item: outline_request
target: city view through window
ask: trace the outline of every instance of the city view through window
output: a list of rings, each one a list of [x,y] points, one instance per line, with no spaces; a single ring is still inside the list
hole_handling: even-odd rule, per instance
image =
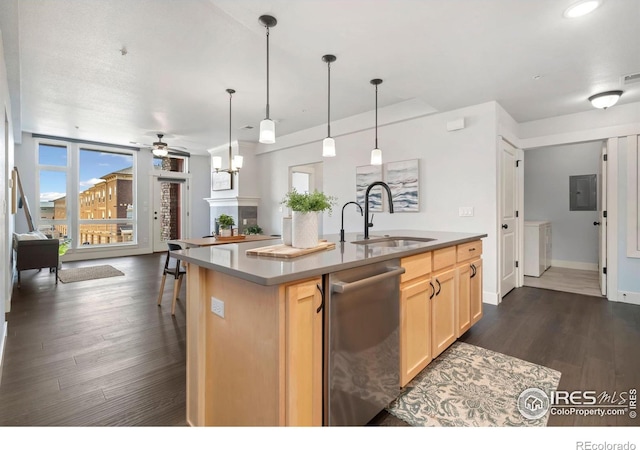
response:
[[[133,183],[134,179],[132,154],[82,148],[40,144],[38,157],[39,167],[39,198],[40,202],[38,228],[54,236],[72,240],[72,247],[98,245],[115,244],[135,241]],[[75,169],[78,174],[77,186],[70,185],[68,179]],[[74,150],[78,152],[78,159],[69,157]],[[76,169],[70,161],[78,160]]]

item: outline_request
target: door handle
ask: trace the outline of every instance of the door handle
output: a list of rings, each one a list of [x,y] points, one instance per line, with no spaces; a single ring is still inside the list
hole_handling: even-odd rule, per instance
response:
[[[437,285],[438,283],[438,290],[435,295],[438,296],[441,291],[441,284],[437,278],[436,281]]]
[[[429,298],[430,299],[432,299],[434,297],[435,293],[435,287],[431,281],[429,283],[432,289],[432,292]]]
[[[471,268],[473,272],[471,276],[469,277],[471,278],[475,277],[477,273],[475,265],[472,264],[470,267]]]
[[[599,226],[600,224],[600,222],[594,221],[593,224],[595,226]]]
[[[508,229],[508,224],[502,224],[502,228],[504,229]]]
[[[392,277],[398,276],[405,273],[405,268],[401,267],[393,267],[389,271],[370,277],[366,278],[356,281],[348,283],[343,282],[339,281],[331,284],[331,292],[336,293],[344,293],[354,289],[364,287],[385,279]]]
[[[320,311],[324,308],[325,300],[324,292],[320,285],[318,283],[316,286],[319,291],[320,291],[321,295],[321,305],[317,308],[316,313],[320,313]]]

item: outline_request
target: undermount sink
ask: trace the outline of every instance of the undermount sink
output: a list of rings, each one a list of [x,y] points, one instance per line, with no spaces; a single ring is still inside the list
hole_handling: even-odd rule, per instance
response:
[[[411,237],[401,236],[396,237],[386,237],[352,241],[353,244],[362,245],[366,245],[372,247],[404,247],[435,240],[434,238]]]

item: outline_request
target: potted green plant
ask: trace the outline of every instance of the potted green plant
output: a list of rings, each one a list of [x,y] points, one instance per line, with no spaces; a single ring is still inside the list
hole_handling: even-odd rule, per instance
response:
[[[292,210],[291,241],[292,246],[298,248],[312,248],[318,246],[318,217],[319,213],[325,211],[332,212],[332,208],[336,202],[336,198],[325,194],[316,190],[310,193],[299,193],[295,188],[286,194],[281,203]]]
[[[258,235],[263,233],[263,232],[262,228],[257,225],[251,225],[245,229],[244,233],[248,235]]]
[[[220,229],[220,236],[232,236],[232,228],[235,222],[233,217],[225,214],[221,214],[218,218],[218,221]]]

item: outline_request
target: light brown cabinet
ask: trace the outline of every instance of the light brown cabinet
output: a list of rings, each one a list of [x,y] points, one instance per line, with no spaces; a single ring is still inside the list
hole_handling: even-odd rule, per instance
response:
[[[444,248],[408,257],[402,258],[401,264],[405,269],[405,274],[401,277],[400,294],[400,360],[401,372],[400,379],[402,388],[443,351],[482,317],[482,241],[472,242]]]
[[[292,426],[322,426],[322,313],[321,309],[322,301],[321,293],[317,286],[321,284],[321,278],[306,281],[285,286],[286,329],[285,342],[285,368],[286,424]]]

